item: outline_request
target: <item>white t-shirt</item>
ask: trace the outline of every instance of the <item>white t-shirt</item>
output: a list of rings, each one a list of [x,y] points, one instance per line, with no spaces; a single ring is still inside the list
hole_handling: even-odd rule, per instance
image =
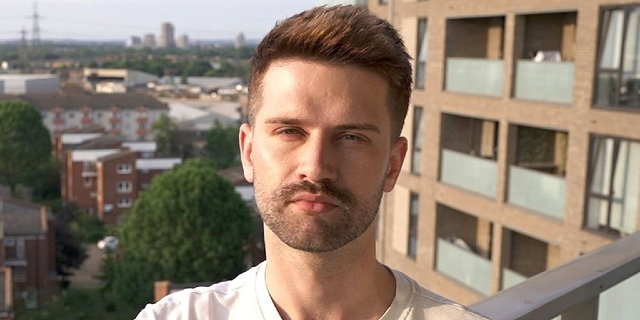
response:
[[[154,304],[149,304],[137,315],[136,320],[197,320],[232,319],[252,319],[277,320],[281,319],[267,289],[265,278],[265,271],[266,261],[247,271],[230,281],[218,283],[208,287],[201,287],[183,290],[169,295]],[[396,280],[396,294],[392,303],[380,320],[415,320],[419,319],[440,320],[488,320],[464,308],[419,286],[415,281],[397,270],[391,270]]]

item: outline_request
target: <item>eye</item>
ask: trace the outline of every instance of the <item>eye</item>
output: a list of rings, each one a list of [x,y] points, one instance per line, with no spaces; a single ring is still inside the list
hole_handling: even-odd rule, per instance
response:
[[[304,131],[299,128],[291,127],[285,127],[275,130],[275,134],[283,139],[288,140],[293,140],[304,135]]]
[[[349,143],[360,143],[368,141],[367,137],[360,134],[348,133],[344,133],[338,137],[338,139]]]

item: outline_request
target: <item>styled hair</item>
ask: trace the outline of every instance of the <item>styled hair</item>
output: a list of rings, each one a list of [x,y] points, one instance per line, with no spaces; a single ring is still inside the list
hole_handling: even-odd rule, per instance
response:
[[[396,29],[386,21],[369,12],[366,7],[354,6],[323,6],[311,9],[290,17],[278,23],[266,36],[258,46],[252,60],[249,81],[249,121],[253,126],[262,95],[262,81],[271,63],[275,61],[295,58],[341,65],[349,65],[356,66],[375,73],[385,79],[388,85],[388,102],[391,121],[392,136],[399,137],[408,108],[412,83],[412,72],[409,55]]]

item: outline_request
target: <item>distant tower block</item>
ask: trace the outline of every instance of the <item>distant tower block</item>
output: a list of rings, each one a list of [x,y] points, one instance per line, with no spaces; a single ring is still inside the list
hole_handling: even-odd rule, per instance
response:
[[[128,48],[129,47],[138,48],[142,46],[142,39],[138,36],[131,36],[127,43]]]
[[[165,22],[161,24],[161,32],[159,41],[159,45],[160,47],[169,48],[173,48],[176,46],[174,32],[174,26],[169,22]]]
[[[184,34],[180,36],[177,41],[177,47],[183,49],[185,49],[189,48],[190,45],[189,41],[189,37],[185,34]]]
[[[244,35],[241,31],[236,37],[235,41],[234,46],[236,49],[244,47],[246,43],[246,40]]]
[[[154,34],[145,34],[143,38],[143,46],[152,48],[156,47],[156,43],[155,36]]]

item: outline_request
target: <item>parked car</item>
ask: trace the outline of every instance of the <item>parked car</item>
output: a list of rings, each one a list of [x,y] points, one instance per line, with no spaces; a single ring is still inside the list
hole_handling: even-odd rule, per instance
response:
[[[117,237],[113,236],[107,236],[101,240],[97,243],[98,248],[102,250],[116,251],[119,241]]]

